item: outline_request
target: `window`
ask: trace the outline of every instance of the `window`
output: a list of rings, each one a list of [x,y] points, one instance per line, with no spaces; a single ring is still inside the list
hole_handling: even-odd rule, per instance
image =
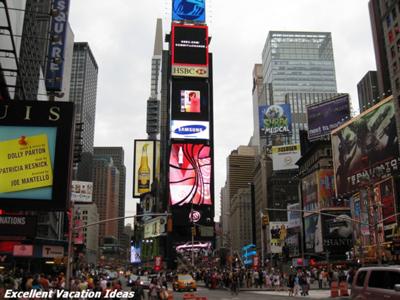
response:
[[[364,285],[364,281],[367,273],[366,271],[361,271],[363,272],[359,272],[357,276],[355,284],[357,285],[355,286],[359,286],[362,287]]]
[[[394,286],[397,284],[400,284],[400,272],[392,271],[387,271],[387,279],[389,288],[394,290]]]
[[[387,276],[388,276],[390,272],[382,270],[378,270],[376,271],[372,271],[368,282],[368,286],[372,288],[389,289],[390,289],[390,282],[388,282],[388,280]]]

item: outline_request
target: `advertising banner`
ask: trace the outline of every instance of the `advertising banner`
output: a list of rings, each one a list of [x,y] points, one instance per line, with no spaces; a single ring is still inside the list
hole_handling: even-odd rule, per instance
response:
[[[352,218],[356,221],[354,222],[353,223],[353,233],[354,241],[361,240],[361,229],[363,225],[362,223],[361,225],[361,203],[359,193],[356,194],[351,197],[351,212]]]
[[[144,221],[150,220],[152,217],[149,215],[155,212],[156,203],[155,202],[155,197],[150,192],[148,193],[141,194],[140,199],[140,212],[136,212],[139,214],[143,215],[143,217],[141,217],[141,220]]]
[[[300,148],[300,144],[292,144],[294,145],[277,146],[273,146],[272,149],[273,171],[296,169],[299,167],[295,163],[300,159],[301,155]]]
[[[288,135],[291,131],[291,113],[289,104],[281,104],[277,105],[267,105],[259,106],[259,118],[260,132],[260,136],[263,137],[274,135]]]
[[[172,0],[172,21],[191,21],[196,22],[205,23],[205,17],[206,7],[205,0]]]
[[[336,207],[339,205],[338,204],[335,197],[334,174],[333,169],[320,169],[318,172],[318,200],[320,209],[332,207]]]
[[[131,251],[130,262],[136,264],[141,263],[141,248],[139,247],[131,246]]]
[[[176,66],[172,66],[171,74],[172,76],[187,77],[207,78],[209,77],[209,73],[208,66],[179,66],[174,65]]]
[[[62,87],[64,64],[65,51],[66,41],[66,36],[68,23],[69,5],[70,0],[53,0],[53,10],[56,10],[57,14],[51,17],[50,38],[49,43],[48,56],[46,80],[46,89],[50,91],[61,91]]]
[[[166,217],[157,217],[149,221],[144,224],[144,237],[145,239],[150,238],[157,237],[166,232]]]
[[[33,245],[14,245],[13,248],[13,256],[30,257],[34,256],[33,255]]]
[[[151,191],[151,186],[153,182],[154,178],[155,149],[155,140],[134,140],[134,164],[133,193],[133,197],[140,197],[141,194],[146,193]]]
[[[204,205],[213,205],[210,192],[211,172],[211,167],[210,146],[199,144],[172,144],[170,153],[169,168],[170,205],[174,206],[176,205],[181,206],[185,204]]]
[[[45,258],[50,258],[63,257],[64,255],[64,248],[63,246],[45,245],[43,246],[42,247],[42,257]]]
[[[319,214],[311,214],[313,215],[306,216],[304,219],[305,242],[305,246],[306,252],[313,253],[319,253],[323,251],[323,246],[321,226],[321,219]]]
[[[301,180],[302,188],[302,193],[303,209],[306,211],[314,211],[318,209],[318,201],[317,194],[318,190],[317,181],[318,172],[314,172],[306,176]]]
[[[173,226],[184,227],[191,226],[193,222],[198,225],[211,226],[213,225],[214,211],[214,205],[209,205],[199,204],[197,205],[188,203],[181,205],[173,205],[171,210],[173,215]]]
[[[301,213],[301,208],[300,203],[295,203],[297,204],[292,204],[287,206],[288,226],[288,228],[300,227],[301,225],[301,218],[302,220]]]
[[[182,80],[173,80],[172,84],[171,103],[171,120],[198,121],[209,121],[209,95],[208,86],[205,81],[193,80],[188,81]]]
[[[321,215],[322,221],[323,242],[324,250],[330,253],[330,255],[343,255],[350,250],[353,245],[352,235],[353,233],[353,228],[350,213],[350,211],[328,211],[329,215]]]
[[[332,132],[333,163],[335,172],[337,192],[338,196],[353,192],[357,192],[362,185],[374,183],[384,177],[388,177],[398,171],[400,166],[399,161],[399,151],[395,115],[395,108],[391,97],[389,97],[338,128]]]
[[[93,183],[91,182],[77,181],[72,181],[71,196],[71,201],[74,202],[87,203],[91,203],[92,201],[93,187]]]
[[[375,197],[375,201],[378,205],[379,209],[378,213],[380,222],[383,227],[384,237],[385,241],[390,241],[393,236],[393,230],[397,227],[396,209],[394,191],[393,179],[391,178],[381,182],[376,185],[374,193]]]
[[[170,137],[173,139],[198,139],[209,140],[209,122],[203,121],[188,121],[172,120],[170,128],[171,128],[171,132]]]
[[[349,95],[345,93],[345,95],[326,101],[320,103],[314,104],[307,106],[308,132],[308,140],[313,141],[325,136],[329,135],[332,130],[338,127],[350,118],[350,110]]]
[[[270,222],[269,226],[270,236],[270,245],[271,253],[282,253],[282,248],[287,235],[287,223],[283,222]]]
[[[15,236],[23,236],[32,237],[36,236],[37,216],[13,215],[8,215],[2,214],[4,215],[0,215],[0,236],[6,236],[10,235]]]
[[[70,171],[70,149],[72,137],[73,103],[63,102],[23,101],[1,101],[0,106],[0,209],[21,210],[64,210],[69,199]]]
[[[199,66],[208,67],[208,27],[204,25],[188,25],[173,23],[171,32],[172,44],[172,65],[187,66]]]
[[[162,258],[161,256],[155,256],[154,259],[154,270],[156,271],[160,271],[158,270],[162,269],[162,263],[163,265]]]

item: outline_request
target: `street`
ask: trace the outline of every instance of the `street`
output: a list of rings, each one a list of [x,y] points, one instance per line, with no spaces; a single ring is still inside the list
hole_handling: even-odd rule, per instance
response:
[[[200,287],[196,293],[193,293],[197,296],[207,297],[208,300],[248,299],[248,300],[259,299],[269,299],[273,300],[292,299],[331,299],[329,290],[311,290],[310,295],[305,297],[299,296],[293,297],[289,297],[287,292],[261,291],[243,291],[236,295],[231,295],[230,291],[224,290],[212,290],[205,288]],[[188,293],[180,292],[174,292],[174,299],[183,299],[183,296]],[[349,297],[338,297],[337,300],[349,299]]]

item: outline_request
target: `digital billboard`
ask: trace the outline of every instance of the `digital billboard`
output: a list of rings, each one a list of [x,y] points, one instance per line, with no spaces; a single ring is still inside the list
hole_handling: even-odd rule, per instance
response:
[[[332,142],[333,162],[335,173],[337,194],[342,195],[353,192],[357,192],[361,187],[367,183],[371,184],[384,177],[388,177],[399,170],[399,153],[398,140],[396,128],[395,109],[392,97],[389,97],[338,128],[332,132]]]
[[[174,80],[172,83],[171,112],[171,120],[201,121],[209,121],[209,94],[207,82],[196,80]]]
[[[292,144],[294,145],[274,146],[272,148],[272,153],[273,171],[285,170],[296,169],[299,167],[295,164],[301,157],[300,144]]]
[[[134,140],[134,154],[133,193],[133,197],[140,197],[141,194],[146,193],[151,191],[151,187],[154,180],[154,170],[156,148],[155,147],[155,140]]]
[[[130,262],[134,264],[138,264],[141,263],[141,250],[140,246],[136,247],[135,246],[131,246],[131,249]]]
[[[0,106],[0,209],[21,210],[65,210],[70,196],[71,147],[73,120],[73,103],[34,101],[1,101]]]
[[[321,220],[321,219],[319,214],[314,214],[304,217],[304,222],[305,244],[305,248],[306,252],[313,253],[318,253],[323,251]]]
[[[62,85],[64,65],[64,61],[66,41],[66,37],[68,22],[69,4],[70,0],[52,0],[53,4],[52,8],[57,11],[57,14],[51,17],[50,34],[48,53],[48,57],[46,79],[46,89],[53,91],[62,91]]]
[[[334,174],[333,169],[320,169],[318,172],[318,201],[320,209],[324,208],[335,207],[339,206],[336,200],[335,195],[335,191]]]
[[[212,205],[210,186],[211,180],[211,157],[210,146],[202,144],[190,144],[172,144],[171,147],[169,165],[169,176],[170,204],[173,206],[181,206],[185,204],[204,205]]]
[[[190,121],[172,120],[171,122],[170,131],[171,129],[170,137],[174,139],[200,139],[209,140],[209,122],[205,121]]]
[[[92,201],[93,187],[93,183],[91,182],[77,181],[72,181],[71,196],[71,200],[72,202],[76,202],[91,203]]]
[[[390,241],[393,237],[393,230],[397,227],[396,209],[394,187],[392,177],[385,180],[376,184],[374,189],[375,203],[377,203],[379,208],[378,213],[381,226],[383,225],[383,229],[385,241]]]
[[[308,139],[312,141],[316,140],[324,136],[329,135],[332,130],[338,127],[350,118],[350,108],[349,95],[345,93],[345,95],[319,103],[307,106],[308,134]]]
[[[172,0],[172,21],[189,21],[205,23],[205,17],[206,7],[205,0]]]
[[[208,27],[204,25],[186,25],[173,23],[171,32],[172,42],[172,65],[193,66],[201,66],[208,67]]]
[[[283,134],[287,134],[291,133],[291,113],[289,104],[279,104],[275,105],[265,105],[259,106],[259,116],[260,136],[264,137],[269,136]]]
[[[330,255],[342,255],[349,251],[353,245],[352,234],[353,234],[352,219],[351,221],[350,211],[328,211],[329,215],[322,215],[322,231],[324,251],[330,252]]]
[[[318,188],[317,181],[317,172],[313,172],[313,173],[306,175],[301,181],[302,191],[302,195],[303,207],[305,211],[314,211],[318,209],[318,197],[317,193],[318,191],[317,186]]]

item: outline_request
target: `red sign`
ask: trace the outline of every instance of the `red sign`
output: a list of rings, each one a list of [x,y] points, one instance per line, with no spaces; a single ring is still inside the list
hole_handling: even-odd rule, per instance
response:
[[[253,266],[252,266],[254,270],[257,270],[259,267],[259,258],[258,256],[254,256],[253,259]]]
[[[33,245],[14,245],[13,250],[13,256],[33,256]]]
[[[154,270],[156,271],[160,271],[162,268],[162,258],[161,256],[158,256],[154,257]]]

